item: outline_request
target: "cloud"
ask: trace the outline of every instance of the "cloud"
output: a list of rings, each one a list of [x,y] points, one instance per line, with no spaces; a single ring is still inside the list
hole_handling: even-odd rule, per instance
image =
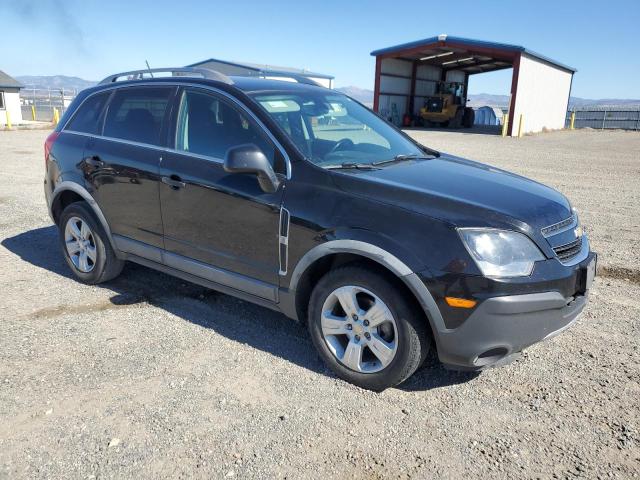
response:
[[[69,10],[69,3],[62,0],[0,0],[0,10],[5,9],[11,12],[31,28],[43,26],[50,28],[60,36],[66,39],[77,53],[83,56],[88,55],[84,33],[76,17],[73,12]]]

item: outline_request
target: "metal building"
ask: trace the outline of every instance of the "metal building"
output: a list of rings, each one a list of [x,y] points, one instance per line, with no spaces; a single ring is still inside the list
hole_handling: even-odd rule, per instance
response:
[[[433,94],[439,81],[464,83],[466,92],[470,75],[509,68],[513,69],[509,110],[508,135],[517,135],[522,117],[522,132],[537,132],[545,129],[557,129],[564,128],[573,75],[577,70],[520,46],[442,35],[373,51],[371,55],[376,57],[374,101],[374,110],[378,112],[393,110],[400,119],[405,113],[417,114],[428,96]]]
[[[22,123],[22,117],[20,101],[20,89],[24,88],[21,83],[0,70],[0,125],[6,125],[8,117],[12,123]],[[8,112],[9,117],[6,116]]]
[[[502,124],[503,117],[503,113],[501,109],[493,107],[487,106],[483,106],[476,109],[475,114],[475,125],[490,125],[497,126]]]
[[[282,67],[263,64],[257,64],[241,62],[233,62],[211,58],[187,66],[213,69],[227,75],[250,76],[254,76],[263,78],[290,81],[303,81],[307,79],[327,88],[333,88],[334,77],[330,75],[313,72],[308,70],[288,67]]]

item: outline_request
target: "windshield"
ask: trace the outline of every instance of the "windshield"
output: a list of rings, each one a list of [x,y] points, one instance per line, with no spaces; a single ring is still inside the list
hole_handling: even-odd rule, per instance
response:
[[[261,106],[285,131],[303,154],[314,163],[322,167],[338,166],[349,163],[362,164],[371,164],[387,161],[400,156],[419,156],[425,153],[370,110],[345,96],[334,92],[301,92],[292,94],[257,94],[253,96]]]

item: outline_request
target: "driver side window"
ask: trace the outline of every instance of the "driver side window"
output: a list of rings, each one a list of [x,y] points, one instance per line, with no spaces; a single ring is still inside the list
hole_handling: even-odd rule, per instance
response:
[[[175,148],[180,151],[192,153],[223,160],[228,149],[243,144],[255,144],[265,155],[273,166],[280,154],[276,155],[276,150],[272,143],[263,133],[261,128],[229,101],[213,94],[193,89],[187,89],[182,92],[177,124]]]

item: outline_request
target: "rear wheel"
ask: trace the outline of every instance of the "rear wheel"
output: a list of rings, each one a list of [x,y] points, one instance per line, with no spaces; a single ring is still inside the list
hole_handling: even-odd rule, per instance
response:
[[[315,346],[325,362],[342,379],[361,387],[377,391],[399,384],[413,374],[425,359],[429,346],[425,322],[401,290],[379,273],[355,266],[348,266],[327,273],[318,283],[311,297],[308,320],[310,333]]]
[[[118,276],[122,270],[124,262],[116,257],[103,228],[96,220],[92,210],[85,202],[77,202],[69,205],[64,209],[60,217],[59,228],[59,237],[64,257],[76,278],[87,284],[98,284],[112,279]]]

